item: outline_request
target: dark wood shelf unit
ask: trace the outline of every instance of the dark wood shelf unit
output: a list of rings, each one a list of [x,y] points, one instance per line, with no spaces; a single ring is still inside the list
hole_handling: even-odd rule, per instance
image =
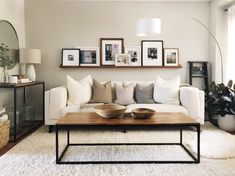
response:
[[[176,66],[65,66],[61,65],[58,67],[63,68],[142,68],[140,69],[149,68],[156,68],[167,69],[171,69],[184,68],[180,65]]]

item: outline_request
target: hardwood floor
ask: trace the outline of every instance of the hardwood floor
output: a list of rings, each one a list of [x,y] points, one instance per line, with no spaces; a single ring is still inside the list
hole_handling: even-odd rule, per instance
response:
[[[10,142],[5,146],[1,149],[0,150],[0,157],[3,155],[16,145],[24,139],[33,133],[39,128],[42,126],[40,126],[34,129],[30,132],[28,133],[19,140],[15,142]]]

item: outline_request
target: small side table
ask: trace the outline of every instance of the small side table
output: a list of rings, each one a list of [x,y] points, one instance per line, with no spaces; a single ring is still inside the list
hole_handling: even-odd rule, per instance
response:
[[[205,90],[207,93],[209,89],[208,80],[208,70],[207,66],[208,62],[204,61],[188,61],[189,65],[189,84],[192,85],[193,78],[200,78],[204,79],[205,89]]]
[[[37,128],[43,124],[44,124],[44,116],[45,112],[44,107],[44,96],[45,86],[43,81],[33,81],[35,82],[23,83],[14,84],[8,83],[0,83],[0,88],[5,89],[13,89],[14,98],[13,99],[13,118],[10,120],[13,120],[13,123],[11,125],[10,140],[12,142],[16,141],[22,138],[23,136]],[[23,126],[18,128],[17,125],[17,103],[18,103],[20,99],[18,99],[17,94],[17,90],[19,89],[23,89],[23,100],[24,106],[26,102],[26,98],[29,98],[27,94],[26,96],[26,89],[30,87],[37,87],[35,86],[40,86],[42,89],[42,91],[38,92],[34,92],[34,96],[37,96],[43,102],[37,102],[36,107],[35,105],[36,108],[41,107],[41,115],[38,116],[40,117],[29,117],[33,119],[24,121],[25,119],[25,114],[24,114],[19,117],[21,121],[23,118]]]

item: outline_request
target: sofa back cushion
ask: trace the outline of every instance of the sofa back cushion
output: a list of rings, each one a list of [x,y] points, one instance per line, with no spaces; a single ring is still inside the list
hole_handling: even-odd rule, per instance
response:
[[[179,90],[180,82],[180,78],[179,76],[169,80],[163,80],[162,78],[158,77],[157,78],[154,85],[154,100],[159,103],[168,104],[179,104]]]
[[[93,80],[92,94],[92,98],[90,102],[91,103],[112,103],[112,90],[111,81],[107,82],[108,83],[103,84],[98,81],[94,79]]]
[[[147,85],[147,86],[137,83],[135,89],[135,97],[136,103],[151,104],[155,103],[155,101],[153,99],[153,94],[154,84]]]
[[[134,86],[136,86],[132,83],[128,84],[123,84],[121,87],[119,84],[115,84],[115,88],[116,100],[114,102],[118,104],[125,105],[133,104],[135,103],[134,98]]]
[[[89,102],[91,98],[92,94],[92,79],[90,75],[89,75],[78,81],[75,80],[71,77],[67,75],[67,81],[68,97],[68,105],[78,105],[80,104]]]

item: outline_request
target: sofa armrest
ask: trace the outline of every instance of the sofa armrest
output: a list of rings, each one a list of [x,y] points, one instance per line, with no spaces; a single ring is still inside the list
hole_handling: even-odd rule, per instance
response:
[[[59,118],[61,115],[61,108],[62,110],[65,106],[66,108],[67,100],[67,89],[64,87],[57,87],[52,89],[51,89],[45,92],[45,124],[47,124],[48,126],[50,120],[54,120]]]
[[[205,99],[204,95],[204,91],[199,90],[198,88],[192,87],[181,87],[180,90],[180,99],[182,106],[184,106],[188,111],[188,115],[190,116],[202,124],[204,124],[205,117],[204,112],[204,104]]]

